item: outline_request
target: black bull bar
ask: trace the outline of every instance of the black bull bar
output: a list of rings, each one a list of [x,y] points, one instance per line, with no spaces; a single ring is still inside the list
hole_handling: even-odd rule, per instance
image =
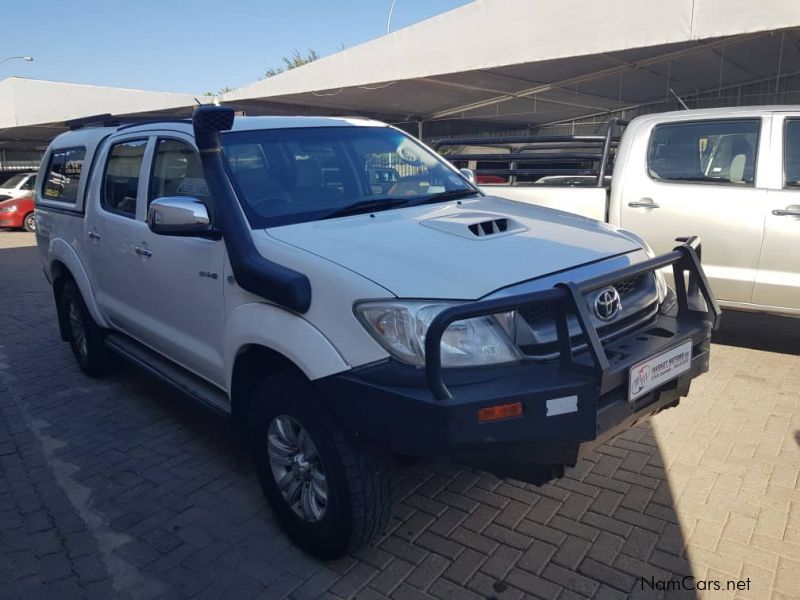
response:
[[[441,351],[441,339],[448,326],[457,321],[511,311],[524,307],[548,306],[554,309],[561,366],[566,369],[592,373],[598,378],[600,395],[608,392],[615,385],[608,379],[609,362],[599,336],[589,314],[584,295],[623,279],[639,276],[671,265],[673,271],[679,320],[688,317],[699,317],[711,323],[712,330],[716,330],[719,324],[721,312],[700,263],[701,246],[699,237],[693,237],[677,239],[683,243],[668,253],[580,282],[565,281],[549,289],[520,295],[465,303],[445,309],[434,318],[427,331],[425,343],[426,359],[425,367],[427,384],[435,397],[440,400],[450,399],[451,395],[442,378]],[[576,360],[567,320],[570,313],[576,317],[592,360],[592,365],[579,364]],[[703,310],[690,306],[690,299],[700,296],[706,302]]]

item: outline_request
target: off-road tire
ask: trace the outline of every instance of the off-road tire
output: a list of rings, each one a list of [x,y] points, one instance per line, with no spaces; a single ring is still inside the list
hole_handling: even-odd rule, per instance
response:
[[[343,556],[368,542],[385,529],[391,511],[391,454],[388,449],[353,437],[344,432],[323,405],[312,385],[299,374],[278,374],[266,378],[256,390],[248,421],[250,446],[254,456],[262,489],[282,528],[294,543],[308,553],[322,560],[332,560]],[[317,450],[325,471],[328,501],[324,514],[319,521],[311,522],[297,515],[282,495],[271,469],[267,442],[270,422],[277,416],[289,416],[306,430]]]
[[[94,320],[88,310],[77,286],[73,281],[66,281],[59,297],[59,309],[73,354],[81,370],[90,377],[97,378],[113,373],[119,366],[120,358],[106,347],[104,343],[105,332]],[[80,338],[76,331],[76,316],[82,325],[85,338],[85,345],[81,343]]]

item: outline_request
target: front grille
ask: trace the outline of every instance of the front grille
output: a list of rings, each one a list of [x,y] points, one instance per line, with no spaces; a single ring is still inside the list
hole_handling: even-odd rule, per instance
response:
[[[623,334],[631,327],[651,322],[657,310],[658,305],[654,304],[603,327],[598,328],[597,333],[603,343],[609,342]],[[522,344],[518,346],[522,353],[530,358],[549,359],[558,358],[559,349],[557,338],[543,343],[531,344]],[[573,349],[578,349],[586,343],[585,336],[581,333],[570,337]]]
[[[617,290],[622,300],[623,311],[620,316],[612,322],[604,323],[594,318],[593,302],[598,290],[586,294],[587,307],[600,337],[605,343],[653,318],[658,309],[654,280],[652,274],[647,274],[620,280],[611,284]],[[528,357],[541,359],[558,358],[558,344],[555,324],[556,310],[551,306],[542,304],[519,308],[518,313],[530,327],[536,339],[518,339],[517,343],[521,351]],[[576,348],[586,343],[581,331],[576,331],[577,323],[573,315],[569,315],[572,346]]]
[[[638,277],[631,278],[615,282],[613,285],[617,290],[621,298],[623,298],[627,295],[636,290],[642,281],[643,275]]]

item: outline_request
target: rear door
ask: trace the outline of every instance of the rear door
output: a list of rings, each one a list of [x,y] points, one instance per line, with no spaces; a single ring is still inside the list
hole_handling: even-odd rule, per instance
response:
[[[89,202],[93,204],[86,213],[87,241],[85,247],[97,300],[110,322],[119,329],[135,337],[141,335],[141,319],[133,302],[133,290],[140,284],[137,280],[136,270],[138,258],[136,242],[145,226],[142,211],[137,211],[139,198],[146,195],[146,177],[142,177],[143,162],[149,141],[147,136],[123,136],[111,137],[109,149],[105,156],[105,164],[98,164],[92,180]]]
[[[787,314],[800,313],[800,113],[773,115],[773,121],[770,169],[774,179],[768,192],[765,234],[753,296],[753,304],[771,307]]]
[[[762,123],[762,118],[737,118],[657,123],[638,137],[637,146],[631,153],[634,163],[625,166],[621,183],[620,224],[643,237],[658,253],[669,251],[676,245],[675,237],[698,235],[702,238],[702,260],[713,289],[720,300],[735,303],[751,303],[764,230],[764,221],[767,204],[767,190],[760,185],[759,146],[769,142],[769,121]]]

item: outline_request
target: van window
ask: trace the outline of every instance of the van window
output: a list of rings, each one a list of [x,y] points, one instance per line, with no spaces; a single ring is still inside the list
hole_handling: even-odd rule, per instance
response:
[[[785,187],[790,188],[800,188],[800,119],[792,119],[786,121],[784,147],[784,159]]]
[[[130,217],[135,217],[140,173],[147,140],[137,140],[117,143],[111,147],[105,171],[101,201],[102,207],[111,212]]]
[[[43,190],[43,199],[74,204],[77,199],[78,187],[86,149],[81,147],[53,151],[50,156],[45,184]]]
[[[698,122],[669,123],[656,126],[651,137],[648,155],[648,170],[651,177],[660,180],[682,182],[729,183],[741,185],[753,185],[755,178],[755,168],[761,119],[742,119],[738,120],[717,120]]]
[[[157,198],[172,196],[188,196],[196,198],[202,201],[208,199],[209,193],[202,171],[202,167],[198,153],[192,146],[182,141],[171,139],[159,139],[158,141],[152,174],[149,185],[148,203]]]

